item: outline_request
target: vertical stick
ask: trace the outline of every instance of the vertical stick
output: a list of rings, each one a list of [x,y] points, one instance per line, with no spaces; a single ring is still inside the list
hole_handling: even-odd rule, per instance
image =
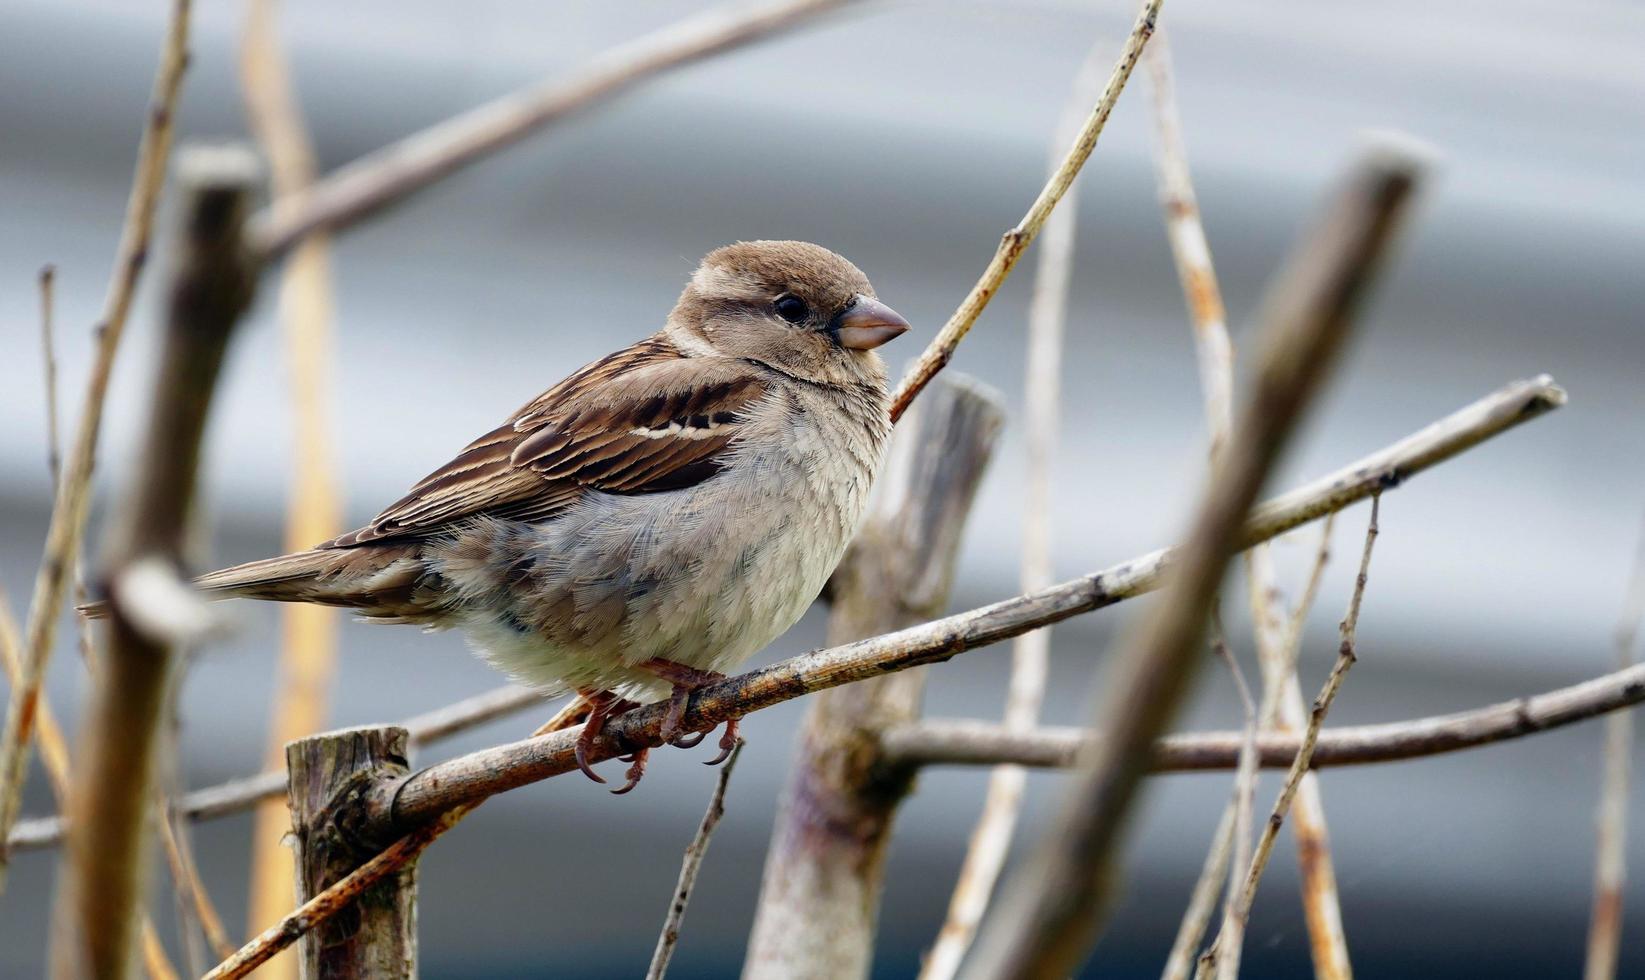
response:
[[[4,728],[0,733],[0,841],[7,838],[16,820],[41,685],[52,653],[64,595],[89,510],[90,482],[106,394],[115,358],[147,253],[171,144],[173,112],[187,60],[191,0],[175,0],[138,156],[114,272],[97,334],[96,352],[72,446],[57,484],[45,548],[29,609],[21,674],[11,688]],[[7,849],[0,846],[0,892],[3,888],[7,863]]]
[[[279,315],[288,350],[295,450],[285,532],[285,550],[298,552],[342,531],[331,420],[333,295],[329,236],[318,232],[299,241],[280,270]],[[278,37],[277,0],[252,0],[242,38],[241,74],[249,121],[270,163],[272,185],[279,200],[295,199],[312,185],[318,167]],[[269,763],[278,767],[286,743],[322,729],[327,716],[338,642],[337,611],[320,606],[291,603],[281,610],[282,630],[276,689],[270,708]],[[248,931],[254,934],[281,917],[289,908],[290,855],[278,840],[287,815],[276,799],[258,807],[253,840]],[[285,955],[267,967],[268,980],[296,975],[291,957]]]
[[[1597,816],[1595,887],[1584,973],[1585,980],[1609,980],[1616,975],[1622,930],[1623,892],[1626,875],[1626,844],[1633,719],[1630,712],[1617,712],[1606,720],[1602,787]],[[1615,636],[1617,668],[1624,669],[1632,665],[1641,622],[1645,617],[1645,533],[1643,531]]]
[[[244,224],[257,171],[255,159],[242,148],[195,149],[179,160],[184,222],[170,279],[166,331],[143,453],[120,519],[112,527],[108,554],[111,617],[107,655],[95,678],[83,747],[86,763],[77,767],[70,803],[69,857],[55,921],[53,971],[59,977],[119,978],[129,974],[138,911],[146,879],[145,840],[151,840],[148,822],[155,809],[154,759],[176,647],[196,635],[199,618],[178,570],[210,402],[230,334],[250,299],[253,281],[242,245]]]
[[[1052,512],[1053,471],[1060,420],[1062,342],[1076,241],[1077,185],[1070,185],[1062,204],[1045,223],[1028,316],[1025,421],[1028,454],[1019,585],[1024,593],[1047,587],[1054,583]],[[921,969],[920,980],[949,980],[954,976],[982,918],[1008,854],[1022,804],[1028,775],[1021,766],[1004,765],[993,768],[981,811],[969,840],[942,927]],[[1047,627],[1019,636],[1014,643],[1003,721],[1007,728],[1025,731],[1037,725],[1049,670],[1051,629]],[[1103,44],[1089,52],[1075,79],[1052,145],[1054,167],[1063,148],[1073,142],[1104,78]]]
[[[1191,178],[1175,96],[1169,46],[1163,32],[1148,52],[1156,122],[1155,161],[1168,235],[1193,324],[1213,459],[1227,440],[1232,417],[1233,351],[1226,327],[1226,313]],[[1308,772],[1296,802],[1293,824],[1302,876],[1302,894],[1316,972],[1322,980],[1348,980],[1351,974],[1318,778]],[[1248,595],[1264,687],[1259,725],[1289,732],[1301,731],[1304,709],[1294,667],[1296,643],[1300,642],[1300,622],[1287,634],[1276,607],[1278,595],[1274,565],[1267,543],[1245,552]],[[1208,890],[1197,886],[1163,974],[1167,979],[1185,977],[1203,935],[1210,910]],[[1204,882],[1226,875],[1229,849],[1225,842],[1233,817],[1231,802],[1216,832],[1201,876]],[[1297,610],[1301,616],[1311,603],[1306,597]]]
[[[802,730],[798,755],[770,847],[744,972],[746,978],[844,978],[866,976],[871,957],[886,848],[897,807],[911,787],[912,772],[887,772],[879,763],[878,734],[884,727],[912,720],[918,712],[925,670],[915,669],[817,694]],[[834,576],[830,645],[902,628],[939,615],[947,601],[966,516],[1004,418],[998,397],[977,385],[949,380],[926,393],[912,419],[897,428],[878,506]]]
[[[361,866],[377,849],[363,846],[333,818],[364,787],[377,780],[405,775],[408,771],[408,730],[394,726],[375,728],[364,727],[328,732],[292,742],[286,748],[289,802],[297,868],[297,903],[305,903]],[[406,978],[416,976],[416,864],[413,860],[370,887],[360,899],[301,938],[298,953],[303,980],[326,980],[361,977]]]

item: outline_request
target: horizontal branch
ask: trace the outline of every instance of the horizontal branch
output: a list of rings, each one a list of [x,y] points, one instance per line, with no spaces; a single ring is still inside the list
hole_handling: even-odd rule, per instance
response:
[[[1062,584],[885,635],[802,655],[701,689],[693,697],[684,719],[687,730],[707,730],[721,722],[817,691],[934,662],[1156,589],[1174,550],[1163,550]],[[1564,404],[1565,392],[1545,376],[1511,384],[1388,448],[1336,473],[1259,506],[1241,533],[1241,548],[1271,538],[1324,514],[1345,508],[1381,489],[1396,487],[1411,476],[1529,418]],[[370,823],[385,836],[414,827],[448,809],[572,770],[575,730],[487,749],[439,764],[382,787],[370,798]],[[627,754],[643,746],[655,745],[668,705],[662,702],[629,713],[611,722],[592,747],[590,762]]]
[[[1449,753],[1520,738],[1645,703],[1645,667],[1644,663],[1563,688],[1463,712],[1399,722],[1334,728],[1321,731],[1311,764],[1316,768],[1399,761]],[[881,749],[889,763],[913,766],[1013,764],[1041,768],[1071,767],[1090,736],[1086,730],[1069,727],[1044,727],[1032,732],[1013,732],[996,723],[933,720],[889,730],[882,737]],[[1235,768],[1243,734],[1237,730],[1175,734],[1159,739],[1152,769],[1158,772],[1225,770]],[[1287,768],[1299,749],[1300,735],[1265,733],[1258,736],[1259,763],[1266,768]]]
[[[278,257],[308,234],[342,229],[412,195],[445,176],[517,142],[541,128],[616,95],[647,78],[776,33],[842,5],[847,0],[786,0],[751,8],[739,5],[713,8],[605,52],[572,78],[548,81],[488,102],[378,150],[319,180],[308,189],[283,196],[253,219],[250,238],[254,251],[262,258]]]
[[[889,635],[807,655],[705,689],[696,700],[692,721],[699,725],[743,713],[738,691],[763,692],[759,708],[819,689],[921,663],[946,659],[966,649],[1006,639],[1028,630],[1153,590],[1172,552],[1166,548],[1073,581]],[[1382,487],[1389,488],[1504,431],[1565,404],[1565,393],[1546,375],[1508,385],[1388,447],[1334,473],[1258,506],[1244,532],[1245,547],[1281,534],[1315,518],[1348,507]],[[535,696],[521,688],[503,687],[406,722],[416,745],[465,729],[464,718],[496,718],[529,703]],[[175,802],[178,812],[198,820],[239,812],[258,800],[285,792],[284,773],[266,772],[188,793]],[[541,768],[509,774],[509,785],[483,792],[484,774],[473,770],[466,773],[462,791],[484,795],[557,774],[570,757],[569,738],[563,743],[545,738],[484,751],[492,764],[504,765],[525,746],[538,745],[540,752],[522,754]],[[53,846],[62,839],[63,821],[56,817],[19,822],[8,843],[15,850]],[[609,732],[626,736],[660,720],[642,711],[612,722]],[[814,678],[815,688],[780,680],[789,671],[803,671],[813,661],[830,674]],[[904,652],[879,667],[861,665],[898,648]],[[600,743],[601,759],[619,754],[609,738]],[[394,810],[397,822],[409,822],[403,799]],[[424,800],[414,812],[437,812],[438,806]],[[432,779],[409,796],[427,795]],[[443,765],[459,765],[473,755]]]

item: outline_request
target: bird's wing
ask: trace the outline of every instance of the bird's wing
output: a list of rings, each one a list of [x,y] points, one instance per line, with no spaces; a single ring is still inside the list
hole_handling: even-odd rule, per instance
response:
[[[321,545],[326,548],[348,547],[377,540],[438,534],[464,519],[482,515],[524,520],[547,520],[590,489],[619,494],[642,494],[689,487],[719,472],[749,408],[769,392],[769,383],[755,366],[735,360],[686,358],[665,338],[655,337],[589,365],[523,407],[509,422],[481,437],[362,528]]]

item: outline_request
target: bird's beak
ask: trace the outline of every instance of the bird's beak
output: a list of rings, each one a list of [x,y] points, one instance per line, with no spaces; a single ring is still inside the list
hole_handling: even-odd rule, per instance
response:
[[[841,347],[856,350],[871,350],[882,345],[907,331],[911,326],[905,319],[887,306],[867,296],[858,296],[857,301],[847,310],[834,318],[828,329]]]

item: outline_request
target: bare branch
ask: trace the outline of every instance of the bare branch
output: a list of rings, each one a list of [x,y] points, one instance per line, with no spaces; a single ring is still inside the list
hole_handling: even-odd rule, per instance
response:
[[[232,147],[193,150],[179,161],[179,177],[187,197],[178,255],[168,294],[167,325],[144,450],[123,515],[111,529],[108,551],[113,572],[108,652],[94,680],[83,764],[77,772],[68,812],[78,815],[71,831],[69,861],[55,921],[53,960],[59,975],[119,977],[126,973],[144,882],[142,847],[154,801],[154,758],[172,664],[171,647],[136,627],[126,586],[134,580],[129,570],[157,562],[170,563],[173,576],[180,557],[210,400],[231,331],[250,299],[254,279],[239,244],[257,167],[249,151]]]
[[[703,719],[718,721],[741,714],[744,702],[753,710],[863,677],[942,659],[1155,590],[1175,551],[1162,549],[1077,579],[886,636],[813,653],[723,683],[711,706],[700,698]],[[1394,444],[1253,509],[1260,519],[1247,523],[1242,540],[1246,546],[1280,535],[1320,516],[1351,506],[1383,487],[1395,488],[1419,473],[1565,403],[1566,395],[1549,377],[1511,383]],[[535,703],[535,695],[507,685],[407,721],[414,743],[422,745]],[[283,772],[264,772],[192,792],[173,802],[178,812],[195,819],[209,819],[244,810],[254,801],[286,791]],[[62,839],[62,818],[43,818],[19,826],[8,842],[12,849],[49,847]],[[553,751],[543,755],[506,746],[491,750],[531,766],[552,755],[551,769],[561,763],[561,745],[555,741]],[[1006,762],[1032,766],[1052,765],[1043,752],[1031,748],[1016,756],[983,759],[983,763]],[[534,769],[503,788],[464,787],[479,798],[564,771],[540,772]],[[803,673],[811,663],[821,672],[815,679]],[[627,731],[627,721],[616,719],[610,729]],[[1296,748],[1293,741],[1279,765],[1288,763]],[[1232,768],[1232,762],[1208,764],[1210,768]],[[568,760],[571,741],[565,740],[563,755]],[[746,703],[739,692],[752,684]],[[508,766],[509,762],[493,758],[493,765]]]
[[[647,980],[662,980],[678,943],[685,913],[702,863],[713,833],[724,813],[724,801],[731,776],[745,743],[740,738],[720,771],[706,812],[692,840],[686,849],[680,873],[659,938],[646,974]]]
[[[1422,171],[1422,161],[1399,145],[1387,144],[1365,153],[1325,217],[1295,248],[1263,305],[1264,338],[1255,385],[1202,496],[1171,588],[1116,658],[1096,717],[1104,733],[1080,768],[1054,827],[1008,884],[966,962],[961,976],[999,978],[1065,975],[1077,968],[1100,929],[1109,906],[1113,855],[1155,737],[1167,725],[1189,689],[1209,608],[1230,555],[1239,549],[1241,526],[1258,490],[1345,341],[1347,333],[1393,239]]]
[[[843,5],[848,0],[785,0],[751,9],[740,4],[714,8],[607,51],[569,80],[549,80],[489,102],[403,139],[342,168],[302,192],[283,196],[252,221],[252,248],[261,258],[277,258],[306,236],[321,231],[336,232],[404,199],[442,178],[573,114],[616,96],[644,80],[783,31]]]
[[[1234,813],[1232,867],[1245,868],[1251,861],[1251,827],[1256,785],[1256,741],[1258,730],[1257,706],[1239,664],[1226,642],[1219,616],[1213,608],[1213,644],[1218,654],[1226,663],[1233,677],[1243,710],[1244,722],[1236,776],[1232,792]],[[1239,895],[1237,878],[1229,874],[1224,905],[1225,918],[1236,910]],[[1222,980],[1235,980],[1235,975],[1229,975]]]
[[[1063,160],[1047,182],[1020,222],[1004,234],[989,264],[960,305],[900,383],[894,395],[890,412],[893,422],[900,418],[910,403],[951,358],[960,341],[964,338],[1039,232],[1092,153],[1112,111],[1153,31],[1162,0],[1145,0],[1103,92]]]
[[[880,730],[918,718],[926,671],[913,669],[818,695],[809,706],[767,853],[760,894],[744,965],[743,980],[841,980],[869,975],[888,850],[898,809],[913,785],[908,773],[881,767],[875,751]],[[833,576],[828,641],[842,643],[927,621],[946,609],[966,520],[1006,415],[997,393],[953,374],[935,386],[894,434],[876,505]]]
[[[182,908],[189,910],[198,922],[212,953],[220,959],[232,955],[236,947],[230,939],[219,914],[199,874],[192,852],[174,824],[175,816],[166,805],[164,798],[157,798],[157,805],[159,830],[166,862]]]
[[[1321,733],[1311,761],[1315,768],[1396,762],[1465,750],[1526,737],[1645,703],[1645,665],[1636,665],[1571,686],[1463,712],[1390,723],[1329,729]],[[993,723],[955,720],[930,720],[885,732],[882,749],[892,763],[909,766],[1013,764],[1039,768],[1072,767],[1093,736],[1088,729],[1044,726],[1031,733],[1015,733]],[[1150,770],[1157,772],[1193,772],[1234,769],[1242,736],[1237,730],[1166,735],[1154,745]],[[1265,768],[1289,768],[1301,744],[1300,735],[1265,733],[1258,736],[1259,764]]]
[[[1059,427],[1062,344],[1075,248],[1078,207],[1076,186],[1071,184],[1062,206],[1046,222],[1028,315],[1025,424],[1028,453],[1019,586],[1024,593],[1054,584],[1051,528],[1053,473]],[[1019,816],[1027,775],[1020,767],[1002,766],[991,773],[980,815],[970,837],[942,927],[920,970],[920,980],[951,980],[971,943],[1004,864]],[[1004,714],[1006,727],[1029,731],[1038,721],[1048,673],[1051,631],[1048,627],[1022,635],[1014,641]],[[1053,173],[1065,148],[1076,141],[1090,105],[1100,97],[1106,61],[1099,45],[1085,56],[1051,142]]]
[[[1373,547],[1379,532],[1380,495],[1372,497],[1371,510],[1357,576],[1347,612],[1341,624],[1338,658],[1314,704],[1299,748],[1249,864],[1245,867],[1243,884],[1218,937],[1201,962],[1202,967],[1209,961],[1215,963],[1219,980],[1233,980],[1237,976],[1243,945],[1243,936],[1257,888],[1270,857],[1279,832],[1304,775],[1310,768],[1321,727],[1346,674],[1357,660],[1356,633]]]
[[[1607,719],[1604,749],[1604,776],[1597,816],[1597,835],[1594,895],[1584,974],[1586,980],[1609,980],[1616,975],[1621,940],[1623,895],[1626,876],[1626,844],[1633,719],[1629,713],[1619,712]],[[1625,670],[1634,664],[1634,652],[1645,610],[1645,527],[1641,530],[1641,538],[1615,634],[1616,661],[1619,668]]]
[[[1175,97],[1167,38],[1163,34],[1148,51],[1156,132],[1154,160],[1170,244],[1193,324],[1213,460],[1226,440],[1232,414],[1233,356],[1222,299],[1191,178]],[[1245,553],[1247,592],[1263,679],[1262,726],[1272,725],[1279,705],[1286,709],[1283,719],[1293,731],[1292,716],[1301,717],[1300,689],[1294,679],[1294,661],[1302,623],[1320,581],[1323,564],[1317,564],[1288,632],[1279,611],[1280,597],[1270,548],[1261,544]],[[1305,869],[1303,893],[1312,946],[1323,977],[1345,979],[1347,956],[1317,781],[1310,773],[1298,803],[1295,826],[1299,855]],[[1226,877],[1235,802],[1244,795],[1236,791],[1225,810],[1162,975],[1168,980],[1187,978],[1209,919],[1214,883]],[[1329,540],[1330,516],[1323,534]]]
[[[353,903],[366,891],[416,858],[437,838],[459,822],[474,806],[461,806],[446,812],[396,841],[348,875],[307,901],[207,973],[202,980],[239,980],[295,942],[306,933]]]
[[[43,371],[45,392],[48,469],[54,492],[60,482],[61,448],[54,328],[54,301],[55,267],[49,264],[40,269],[39,278]]]
[[[7,839],[17,818],[41,685],[51,655],[64,596],[89,509],[90,483],[106,392],[140,272],[144,264],[169,157],[175,104],[186,64],[191,0],[174,0],[141,142],[115,266],[98,331],[95,357],[66,470],[58,483],[42,561],[31,599],[19,682],[11,686],[4,731],[0,736],[0,839]],[[8,865],[6,848],[0,848],[0,892]]]

